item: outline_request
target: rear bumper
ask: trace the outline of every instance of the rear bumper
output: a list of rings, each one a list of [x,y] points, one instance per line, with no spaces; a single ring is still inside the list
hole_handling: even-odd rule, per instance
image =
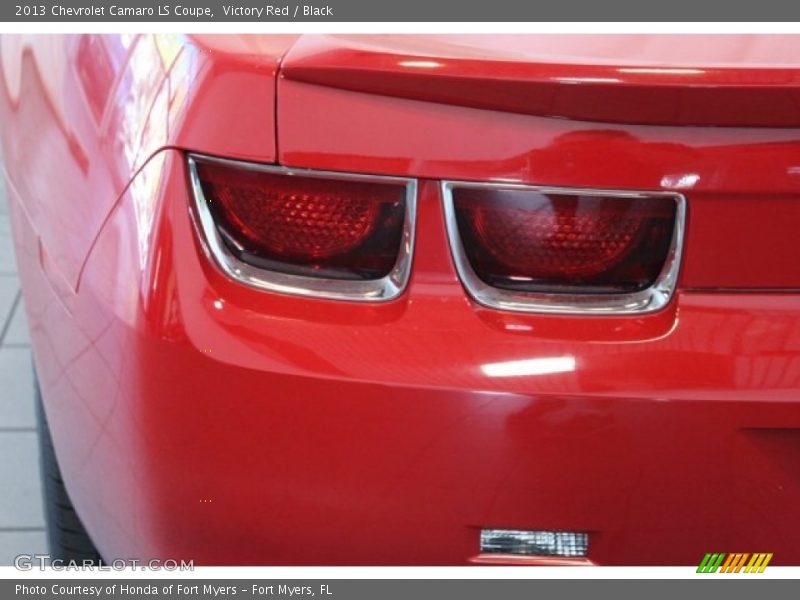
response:
[[[480,528],[589,531],[589,560],[598,564],[697,564],[706,552],[773,552],[773,565],[800,563],[800,295],[681,293],[666,311],[635,318],[517,315],[482,309],[469,301],[455,275],[449,255],[436,182],[421,181],[416,256],[409,290],[397,301],[369,306],[288,297],[247,289],[224,278],[203,253],[190,221],[183,164],[177,151],[164,151],[140,176],[165,174],[155,194],[138,198],[139,188],[132,186],[105,227],[86,266],[78,295],[58,301],[38,264],[23,217],[15,210],[15,227],[37,361],[56,447],[70,493],[91,535],[106,558],[163,557],[193,559],[196,564],[457,564],[478,561]]]
[[[725,400],[726,391],[673,401],[666,390],[653,390],[646,398],[593,397],[576,393],[516,393],[390,385],[255,371],[183,355],[183,367],[164,375],[164,365],[174,365],[174,350],[154,345],[146,350],[141,378],[152,382],[138,400],[149,421],[145,451],[148,493],[141,500],[153,518],[149,532],[159,555],[195,558],[201,563],[438,564],[477,560],[480,528],[590,531],[590,561],[599,564],[692,564],[712,549],[774,552],[777,565],[798,563],[798,422],[796,404]]]

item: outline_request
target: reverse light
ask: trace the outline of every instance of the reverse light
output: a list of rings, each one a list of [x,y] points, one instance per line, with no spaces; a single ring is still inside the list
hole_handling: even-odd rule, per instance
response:
[[[402,293],[409,276],[413,241],[416,193],[415,181],[409,179],[293,169],[191,155],[189,159],[189,168],[200,224],[212,255],[225,272],[243,283],[273,291],[337,299],[360,300],[388,300]]]
[[[595,313],[615,314],[652,311],[665,306],[674,291],[680,255],[685,207],[682,196],[670,193],[621,192],[444,182],[443,189],[448,230],[456,266],[467,290],[480,303],[497,308],[534,312]]]
[[[480,536],[480,551],[484,554],[500,554],[522,556],[555,557],[575,558],[588,556],[588,534],[581,532],[557,531],[539,531],[483,529]]]

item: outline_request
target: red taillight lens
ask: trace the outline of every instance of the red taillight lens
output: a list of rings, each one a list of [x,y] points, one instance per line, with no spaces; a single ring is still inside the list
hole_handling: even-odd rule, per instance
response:
[[[453,206],[464,252],[475,274],[486,284],[506,290],[549,293],[627,293],[645,290],[656,281],[668,257],[675,228],[676,203],[673,197],[642,197],[549,193],[527,190],[464,187],[453,189]]]
[[[353,177],[332,177],[310,176],[282,171],[234,166],[229,163],[196,159],[196,173],[206,202],[219,232],[229,251],[246,264],[281,273],[340,280],[376,280],[392,272],[399,255],[406,211],[406,187],[400,184],[371,181]]]

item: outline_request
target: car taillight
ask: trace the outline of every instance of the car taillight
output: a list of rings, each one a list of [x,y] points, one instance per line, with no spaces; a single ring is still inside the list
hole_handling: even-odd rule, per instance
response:
[[[365,176],[291,169],[194,156],[188,160],[201,223],[214,255],[228,273],[244,282],[276,291],[345,299],[388,299],[400,293],[408,278],[413,230],[415,185],[413,181],[398,178]]]
[[[550,310],[558,312],[599,312],[616,313],[654,310],[664,305],[673,291],[678,267],[683,214],[683,198],[672,194],[542,189],[523,186],[491,186],[446,183],[444,189],[449,230],[457,266],[468,289],[476,299],[491,306],[520,310]]]

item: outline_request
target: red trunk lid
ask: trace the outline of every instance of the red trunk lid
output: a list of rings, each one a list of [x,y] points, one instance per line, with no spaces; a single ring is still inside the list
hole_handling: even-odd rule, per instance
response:
[[[303,37],[287,56],[282,71],[287,79],[376,94],[517,113],[591,121],[667,125],[787,127],[800,126],[800,69],[796,68],[800,47],[799,36],[691,36],[687,35],[473,36],[325,36]]]

